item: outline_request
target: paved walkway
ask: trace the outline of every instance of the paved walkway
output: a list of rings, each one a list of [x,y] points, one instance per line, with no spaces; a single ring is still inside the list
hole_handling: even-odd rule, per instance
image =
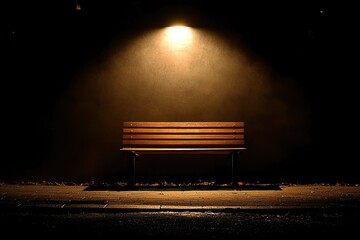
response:
[[[111,209],[116,210],[216,210],[253,209],[336,209],[340,208],[345,209],[360,209],[360,186],[334,186],[312,185],[302,185],[280,186],[280,190],[203,190],[199,191],[195,190],[189,191],[86,191],[86,186],[66,186],[2,184],[0,187],[0,207],[5,208],[9,207],[16,208],[28,207],[35,208],[70,209],[77,208],[91,210]]]

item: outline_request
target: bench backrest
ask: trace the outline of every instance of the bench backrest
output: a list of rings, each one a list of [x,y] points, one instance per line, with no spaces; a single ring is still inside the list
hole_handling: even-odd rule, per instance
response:
[[[243,147],[244,143],[244,122],[123,122],[123,147],[134,148],[144,147],[145,148],[212,148]]]

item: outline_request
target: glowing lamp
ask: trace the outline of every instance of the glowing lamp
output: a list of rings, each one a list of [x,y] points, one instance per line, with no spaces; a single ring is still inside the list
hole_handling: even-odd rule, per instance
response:
[[[187,47],[191,43],[192,37],[191,27],[181,26],[173,26],[171,27],[166,28],[165,34],[165,38],[167,43],[172,49],[177,50],[181,50]]]

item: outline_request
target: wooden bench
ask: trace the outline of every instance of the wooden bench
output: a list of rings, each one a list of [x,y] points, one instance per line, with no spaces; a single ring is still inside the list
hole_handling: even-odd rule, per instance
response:
[[[244,122],[123,122],[122,146],[121,151],[129,154],[131,177],[129,180],[129,185],[135,184],[135,164],[137,159],[143,154],[222,154],[231,156],[232,175],[231,178],[232,184],[237,185],[236,177],[237,161],[239,153],[244,150]]]

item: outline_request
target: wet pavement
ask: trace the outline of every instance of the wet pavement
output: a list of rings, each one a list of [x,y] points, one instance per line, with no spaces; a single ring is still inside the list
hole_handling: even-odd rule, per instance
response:
[[[88,189],[88,186],[62,186],[4,184],[0,186],[0,221],[2,232],[9,233],[15,236],[25,234],[29,236],[76,236],[114,236],[124,239],[128,239],[139,236],[180,239],[187,238],[225,239],[252,238],[265,238],[269,239],[307,237],[331,237],[337,235],[344,237],[350,237],[357,232],[360,226],[360,187],[355,185],[350,186],[302,185],[283,185],[277,190],[266,189],[262,190],[239,189],[227,190],[206,190],[176,191],[165,189],[126,191]]]
[[[171,211],[147,212],[97,213],[93,212],[81,213],[39,213],[26,211],[17,213],[11,212],[0,214],[0,221],[3,235],[10,233],[12,237],[16,237],[25,235],[29,237],[99,237],[103,238],[114,237],[121,239],[132,239],[136,237],[149,237],[179,239],[189,238],[194,239],[237,239],[241,237],[275,239],[283,238],[312,237],[332,237],[336,235],[347,239],[358,233],[360,225],[359,218],[359,212],[328,212],[324,211],[284,212],[279,213],[271,212],[234,212],[230,213],[220,212],[199,212],[185,211],[175,212]]]

